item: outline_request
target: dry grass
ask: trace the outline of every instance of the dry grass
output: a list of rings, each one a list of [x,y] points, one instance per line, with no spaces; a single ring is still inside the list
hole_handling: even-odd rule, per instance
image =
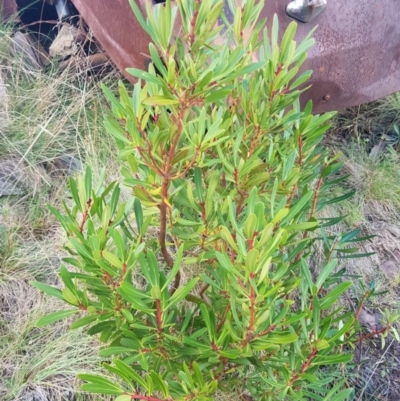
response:
[[[57,400],[70,399],[69,395],[75,394],[77,390],[76,371],[99,370],[100,361],[96,354],[100,344],[85,336],[80,331],[72,332],[68,330],[68,323],[64,322],[40,329],[35,327],[36,321],[44,315],[65,308],[64,304],[50,300],[28,284],[34,280],[40,280],[55,285],[59,284],[57,273],[62,253],[61,243],[64,239],[56,226],[46,226],[46,234],[41,234],[40,240],[31,228],[26,226],[27,221],[21,221],[21,215],[26,209],[26,204],[11,208],[3,203],[2,208],[0,248],[0,368],[2,373],[0,377],[0,400]]]
[[[363,290],[362,285],[368,289],[370,285],[375,285],[376,292],[381,295],[368,299],[364,309],[370,314],[380,313],[387,307],[392,313],[400,311],[400,261],[395,263],[396,275],[388,275],[381,266],[400,251],[400,157],[398,145],[398,135],[395,128],[400,122],[400,96],[396,94],[373,104],[357,107],[346,111],[338,116],[336,125],[326,140],[326,145],[343,153],[342,159],[345,164],[341,173],[349,176],[347,182],[334,190],[338,196],[348,191],[357,191],[351,199],[323,211],[329,216],[346,215],[343,223],[331,228],[330,234],[339,234],[345,230],[359,229],[362,236],[376,236],[360,244],[360,252],[376,252],[371,257],[356,259],[346,259],[342,261],[339,268],[345,267],[348,274],[356,277],[354,286],[343,303],[345,307],[350,308],[358,304],[362,296]],[[369,339],[356,346],[354,364],[338,374],[341,378],[348,378],[348,384],[356,389],[355,400],[377,400],[396,401],[400,399],[400,344],[390,337],[383,345],[380,337]],[[371,150],[382,144],[388,134],[393,139],[379,150],[378,154],[371,156]],[[364,327],[365,332],[368,333],[368,327]]]
[[[60,75],[55,71],[38,71],[24,64],[21,55],[12,54],[10,31],[7,27],[0,27],[0,73],[8,95],[7,109],[3,108],[2,121],[7,117],[7,124],[2,124],[0,131],[0,159],[3,174],[17,187],[23,189],[20,196],[0,197],[0,399],[6,401],[16,400],[31,401],[84,399],[89,400],[107,400],[107,397],[80,394],[76,373],[101,369],[101,362],[97,354],[99,344],[95,339],[83,336],[80,330],[70,332],[66,321],[44,328],[36,328],[35,323],[41,317],[51,312],[65,308],[64,304],[51,300],[29,285],[34,279],[56,285],[60,285],[57,274],[64,251],[62,245],[65,239],[47,208],[46,204],[60,205],[60,201],[65,199],[67,193],[66,180],[68,174],[80,169],[85,164],[90,164],[97,178],[104,170],[108,181],[118,174],[119,168],[114,155],[112,142],[108,140],[102,124],[103,116],[107,108],[98,85],[84,75],[71,77],[65,72]]]

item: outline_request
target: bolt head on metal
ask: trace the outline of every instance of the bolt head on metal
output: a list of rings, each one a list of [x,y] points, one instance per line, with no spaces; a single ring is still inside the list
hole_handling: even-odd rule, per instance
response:
[[[327,4],[327,0],[292,0],[288,5],[286,9],[287,15],[292,18],[305,23],[310,21],[318,15],[325,9]]]

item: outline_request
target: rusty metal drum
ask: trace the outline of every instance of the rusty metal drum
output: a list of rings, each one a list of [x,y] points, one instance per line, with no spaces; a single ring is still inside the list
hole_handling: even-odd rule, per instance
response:
[[[303,69],[313,69],[311,87],[303,96],[303,102],[311,98],[316,112],[341,109],[375,100],[389,94],[400,90],[400,0],[267,0],[262,15],[267,18],[267,25],[275,13],[279,16],[281,33],[292,20],[297,20],[299,24],[297,38],[299,42],[314,26],[318,26],[314,34],[316,44],[309,54]],[[125,73],[125,68],[132,67],[145,69],[149,60],[148,51],[149,38],[135,19],[128,0],[45,0],[51,4],[61,1],[72,2],[116,66],[130,79],[129,75]],[[16,13],[18,6],[26,0],[1,0],[3,4],[3,15],[8,18]],[[149,1],[155,4],[154,0],[135,0],[144,12],[144,2]]]

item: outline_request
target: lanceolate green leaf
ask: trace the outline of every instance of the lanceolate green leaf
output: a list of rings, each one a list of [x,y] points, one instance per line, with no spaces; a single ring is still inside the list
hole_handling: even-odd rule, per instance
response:
[[[126,364],[122,361],[118,360],[115,360],[114,363],[117,367],[118,368],[131,378],[141,386],[146,389],[146,383],[143,378],[132,369]]]
[[[161,82],[159,78],[149,73],[144,72],[141,70],[140,70],[133,68],[129,68],[128,67],[127,72],[133,76],[143,80],[157,84],[161,84],[159,83]]]
[[[88,382],[91,384],[84,384],[82,387],[84,390],[96,393],[103,394],[118,395],[123,393],[123,390],[121,389],[114,383],[107,379],[102,376],[99,376],[87,374],[80,374],[79,377],[83,380]]]
[[[278,334],[280,335],[272,334],[268,335],[264,337],[261,337],[263,341],[269,342],[275,344],[288,344],[293,342],[297,340],[298,336],[294,333],[290,333],[288,334]]]
[[[335,268],[337,264],[337,259],[332,259],[329,263],[324,266],[320,274],[317,279],[316,284],[317,287],[319,290],[326,280],[331,274]]]
[[[59,289],[52,287],[40,282],[34,281],[35,282],[31,282],[31,285],[48,295],[56,297],[60,299],[63,299],[63,297],[62,293]]]
[[[349,354],[336,354],[338,355],[333,355],[325,356],[325,355],[316,359],[316,361],[312,363],[312,366],[327,365],[333,364],[337,364],[349,362],[353,359],[353,355]]]
[[[165,308],[165,310],[172,307],[173,306],[184,299],[190,292],[199,279],[197,278],[193,278],[193,279],[189,281],[186,285],[177,289],[169,300]]]
[[[117,268],[121,269],[123,268],[123,264],[119,258],[112,253],[108,251],[103,251],[102,254],[105,259],[112,265]]]
[[[80,311],[77,309],[73,310],[68,310],[56,312],[49,314],[46,316],[38,320],[37,324],[36,322],[36,327],[40,327],[51,324],[55,322],[63,319],[74,314],[78,313]]]
[[[143,103],[144,104],[152,106],[157,106],[172,105],[179,104],[179,101],[175,99],[168,98],[161,96],[152,96],[154,97],[150,97],[144,100]]]
[[[82,390],[93,393],[97,394],[101,394],[118,395],[123,394],[124,390],[119,388],[115,386],[104,385],[96,383],[97,384],[84,384],[81,386]]]
[[[73,330],[81,327],[92,323],[98,319],[98,316],[96,315],[89,315],[77,320],[69,326]]]
[[[143,225],[143,212],[140,200],[137,198],[135,198],[134,203],[134,209],[136,221],[138,227],[139,233]]]

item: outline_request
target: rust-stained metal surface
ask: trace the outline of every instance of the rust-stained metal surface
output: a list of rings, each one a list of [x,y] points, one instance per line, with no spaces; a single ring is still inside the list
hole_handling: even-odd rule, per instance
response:
[[[341,109],[355,105],[372,101],[389,94],[400,90],[400,0],[327,0],[327,5],[323,12],[306,24],[299,23],[297,42],[301,40],[313,26],[318,25],[318,29],[314,34],[316,44],[310,53],[303,69],[313,69],[312,86],[303,97],[303,102],[311,98],[316,112]],[[130,7],[128,0],[71,0],[93,32],[96,38],[120,70],[125,73],[127,67],[146,68],[148,61],[148,47],[149,39],[136,20]],[[279,15],[281,33],[292,20],[284,11],[291,0],[267,0],[262,14],[271,22],[274,12]],[[4,15],[8,17],[16,13],[16,0],[0,0],[3,4]],[[153,0],[136,0],[143,10],[145,1]]]
[[[305,36],[313,25],[319,25],[313,36],[316,43],[309,53],[305,68],[313,70],[313,76],[311,80],[312,87],[304,97],[313,99],[315,111],[339,110],[348,107],[372,101],[400,90],[400,0],[328,0],[326,9],[310,23],[299,24],[298,31],[298,40]],[[282,32],[291,19],[286,15],[284,5],[285,1],[279,0],[268,0],[262,15],[268,18],[276,12],[279,16]]]
[[[2,0],[2,9],[3,19],[6,21],[10,20],[13,16],[16,16],[17,12],[17,5],[15,0]]]
[[[311,82],[312,86],[302,100],[313,99],[315,112],[338,110],[351,106],[375,100],[400,89],[400,0],[329,0],[325,10],[310,23],[299,24],[297,40],[300,41],[315,24],[319,26],[314,35],[316,44],[310,52],[305,68],[314,70]],[[100,1],[96,0],[72,0],[82,14],[98,39],[113,60],[123,72],[127,66],[145,67],[146,57],[142,55],[148,53],[147,46],[148,37],[141,29],[134,17],[127,0]],[[273,14],[278,13],[282,32],[291,20],[286,14],[285,8],[289,1],[285,0],[268,0],[262,15],[270,20]]]
[[[75,6],[93,32],[96,38],[120,70],[126,75],[128,79],[133,78],[125,72],[125,68],[132,67],[147,69],[148,57],[148,50],[149,38],[135,18],[128,0],[72,0]]]

